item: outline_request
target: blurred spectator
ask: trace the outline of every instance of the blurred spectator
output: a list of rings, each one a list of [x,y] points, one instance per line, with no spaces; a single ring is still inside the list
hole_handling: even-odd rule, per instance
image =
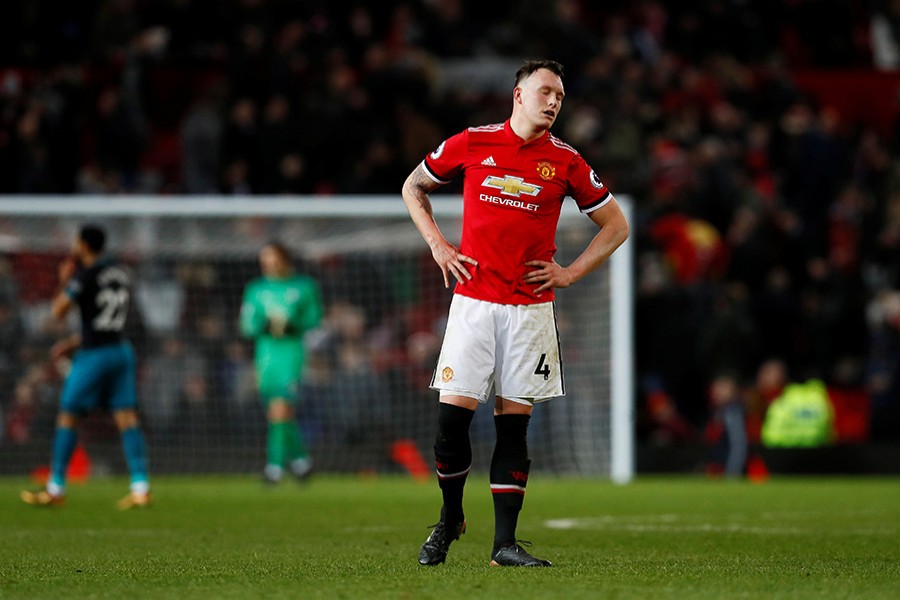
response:
[[[758,444],[760,440],[760,434],[764,417],[768,407],[774,399],[780,396],[788,382],[788,372],[787,367],[783,360],[776,358],[768,358],[760,366],[755,376],[754,383],[748,391],[746,406],[747,434],[749,443]]]
[[[256,374],[250,350],[246,344],[238,340],[231,340],[226,343],[224,349],[224,356],[221,362],[217,379],[220,383],[220,391],[225,400],[225,414],[229,419],[232,426],[239,429],[244,425],[258,420],[259,414],[256,386]]]
[[[209,315],[224,312],[224,299],[218,291],[219,281],[219,273],[215,265],[207,262],[183,263],[177,267],[176,273],[179,283],[183,290],[183,296],[182,313],[180,319],[181,329],[194,337],[200,334],[202,321]]]
[[[24,324],[18,308],[18,287],[12,276],[12,265],[4,256],[0,256],[0,389],[11,389],[13,380],[21,368],[18,359],[18,349],[25,336]],[[4,404],[0,400],[0,407]]]
[[[387,443],[384,437],[387,433],[390,407],[387,386],[383,378],[372,369],[371,360],[366,350],[365,346],[351,340],[343,340],[337,350],[337,362],[331,388],[335,404],[333,408],[336,412],[333,424],[338,432],[338,439],[343,443],[349,442],[354,445],[378,443]]]
[[[753,375],[760,360],[760,340],[748,308],[748,290],[742,283],[732,283],[717,291],[712,299],[712,313],[706,323],[699,331],[698,347],[700,354],[700,361],[710,373],[731,373],[734,379],[748,379]]]
[[[682,284],[688,285],[711,279],[719,279],[723,273],[726,259],[725,248],[718,231],[708,222],[701,219],[689,218],[682,214],[672,213],[656,219],[650,230],[650,234],[654,242],[663,250],[677,281]]]
[[[52,432],[55,423],[55,408],[54,401],[58,388],[52,375],[53,369],[46,361],[32,361],[12,387],[8,388],[12,392],[6,409],[4,427],[6,441],[15,444],[25,444],[33,439],[42,437]]]
[[[31,383],[21,380],[15,386],[5,423],[5,435],[13,444],[25,444],[31,437],[31,430],[34,416],[38,409],[35,388]]]
[[[21,319],[16,308],[16,304],[11,302],[4,298],[0,297],[0,388],[9,389],[12,379],[18,371],[17,348],[25,338],[25,330]]]
[[[834,410],[831,404],[825,383],[817,379],[810,379],[804,382],[788,384],[777,398],[768,406],[761,433],[761,440],[766,447],[794,448],[812,448],[827,445],[834,441]]]
[[[219,152],[222,136],[222,123],[215,101],[209,92],[199,99],[193,108],[186,114],[182,128],[182,163],[184,192],[190,194],[213,194],[218,192],[220,159]]]
[[[183,438],[203,439],[216,434],[221,435],[220,424],[220,414],[216,412],[215,393],[206,375],[205,369],[185,371],[184,387],[180,390],[179,403],[179,414],[173,433]]]
[[[872,436],[881,439],[895,439],[900,425],[900,291],[892,290],[881,294],[873,300],[868,308],[869,329],[870,333],[868,359],[866,371],[866,385],[871,395],[872,409]]]
[[[114,185],[116,190],[128,191],[135,190],[140,182],[140,174],[138,170],[142,151],[146,148],[146,125],[134,98],[124,89],[117,87],[111,87],[102,91],[97,101],[96,148],[97,162],[101,171],[118,180]]]
[[[647,440],[654,445],[665,446],[684,444],[693,441],[696,437],[696,431],[690,422],[680,414],[673,400],[659,381],[649,377],[642,386],[641,394],[642,404],[639,410],[637,427],[639,437]]]
[[[259,135],[257,122],[258,116],[258,108],[256,102],[249,98],[240,98],[231,107],[228,121],[225,126],[222,151],[224,163],[230,167],[237,164],[242,164],[246,170],[244,177],[252,192],[259,192],[261,189],[259,181],[261,177]]]
[[[328,309],[324,325],[329,337],[327,342],[332,363],[329,391],[331,397],[328,427],[339,443],[368,444],[379,441],[383,443],[389,419],[390,408],[387,382],[372,369],[368,345],[365,312],[360,308],[347,302],[337,302]]]
[[[12,262],[6,255],[0,255],[0,300],[11,305],[15,305],[19,297],[19,287],[14,276]]]
[[[182,282],[177,278],[173,276],[167,266],[156,260],[143,265],[139,274],[135,291],[135,302],[141,314],[141,319],[146,325],[152,334],[171,334],[177,331],[181,325],[181,320],[184,304],[185,294]]]
[[[877,7],[871,16],[870,25],[870,33],[872,44],[873,62],[876,67],[886,70],[894,70],[900,68],[900,3],[896,0],[886,0],[875,3]]]
[[[186,346],[181,337],[173,335],[160,340],[159,348],[147,361],[139,386],[142,396],[141,403],[144,419],[152,435],[162,437],[173,435],[185,424],[181,422],[197,406],[195,401],[192,405],[191,400],[197,400],[197,392],[198,387],[195,382],[189,393],[191,377],[204,377],[208,360],[195,350]]]
[[[712,416],[706,427],[705,436],[709,451],[709,459],[707,465],[707,473],[713,475],[723,474],[728,477],[735,478],[743,475],[747,460],[748,452],[743,391],[738,379],[735,375],[726,373],[713,378],[709,388],[709,399],[712,411]]]
[[[472,18],[466,14],[466,3],[461,0],[438,0],[432,3],[426,3],[429,18],[424,20],[424,33],[423,38],[430,40],[430,48],[438,57],[445,58],[471,56],[476,45],[482,37],[477,19]]]

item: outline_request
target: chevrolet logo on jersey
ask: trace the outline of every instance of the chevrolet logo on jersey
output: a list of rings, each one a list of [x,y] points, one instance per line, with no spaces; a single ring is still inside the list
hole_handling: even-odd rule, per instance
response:
[[[506,175],[504,177],[488,176],[485,180],[482,185],[488,187],[501,190],[503,194],[511,196],[518,197],[522,194],[531,196],[535,196],[541,191],[542,187],[525,182],[522,178]]]

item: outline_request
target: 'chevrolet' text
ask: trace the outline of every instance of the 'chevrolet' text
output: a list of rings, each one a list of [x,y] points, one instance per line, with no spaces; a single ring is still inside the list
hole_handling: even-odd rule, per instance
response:
[[[535,212],[539,209],[539,204],[528,203],[518,200],[500,197],[482,193],[480,196],[481,201],[492,203]]]

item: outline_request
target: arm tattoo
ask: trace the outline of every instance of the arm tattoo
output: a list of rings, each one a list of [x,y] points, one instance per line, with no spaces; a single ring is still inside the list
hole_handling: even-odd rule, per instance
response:
[[[410,175],[406,183],[406,190],[408,194],[417,199],[420,207],[431,216],[433,216],[433,209],[428,194],[440,186],[427,176],[420,165]]]

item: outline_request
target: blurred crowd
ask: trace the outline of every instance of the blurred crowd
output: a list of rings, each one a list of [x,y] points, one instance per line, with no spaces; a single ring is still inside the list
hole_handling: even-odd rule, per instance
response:
[[[635,259],[639,436],[653,444],[697,440],[723,406],[738,404],[745,410],[751,440],[765,406],[787,382],[821,378],[837,394],[863,397],[869,418],[864,438],[897,438],[900,408],[900,78],[890,79],[900,66],[900,4],[886,0],[703,1],[699,2],[536,0],[490,3],[458,0],[364,2],[341,0],[97,0],[65,3],[37,0],[0,6],[0,194],[398,194],[405,175],[443,139],[468,125],[502,121],[508,116],[513,73],[524,58],[554,58],[566,66],[567,102],[553,131],[580,151],[615,193],[632,197]],[[840,73],[888,74],[887,92],[857,98],[855,112],[797,84],[800,72],[832,73],[834,90],[847,85]],[[177,361],[177,348],[164,346],[162,355]]]

